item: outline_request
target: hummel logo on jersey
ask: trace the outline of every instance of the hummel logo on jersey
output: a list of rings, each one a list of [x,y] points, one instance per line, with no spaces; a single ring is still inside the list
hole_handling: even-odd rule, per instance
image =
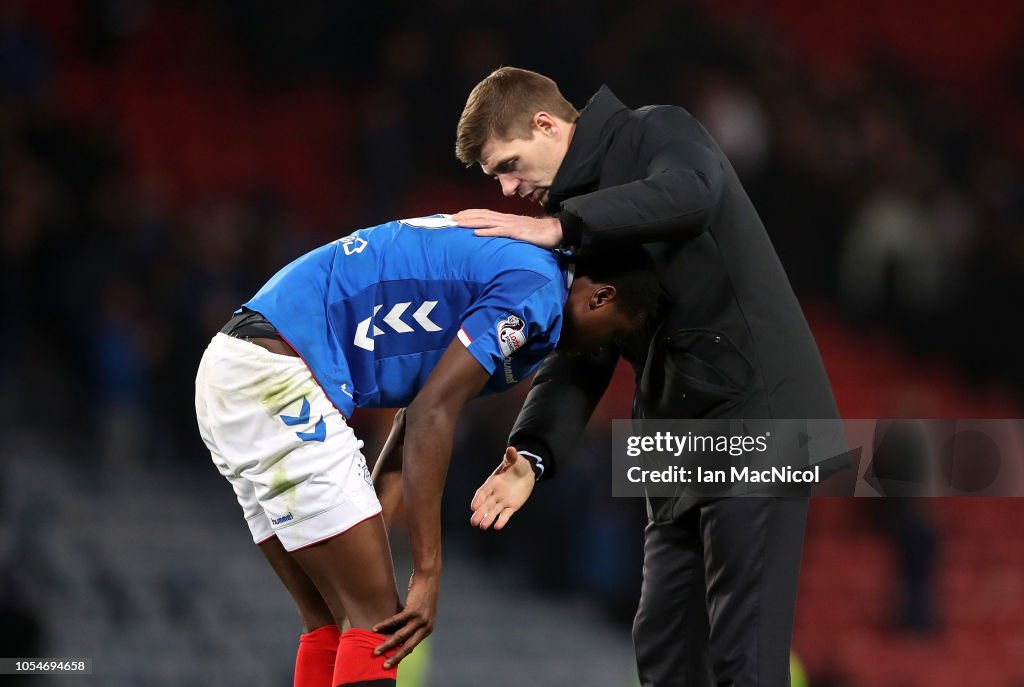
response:
[[[509,385],[513,385],[518,381],[515,377],[511,358],[507,357],[503,360],[503,368],[505,383]]]
[[[374,351],[374,337],[385,335],[387,332],[372,322],[384,305],[376,305],[371,316],[358,323],[352,344],[369,351]],[[382,319],[382,323],[388,325],[396,334],[403,334],[416,331],[414,327],[402,318],[407,309],[412,306],[414,302],[403,302],[396,304],[390,308]],[[428,300],[422,302],[411,316],[413,322],[425,331],[430,332],[436,332],[444,329],[428,318],[431,313],[438,301]],[[370,330],[371,324],[373,328],[371,335]]]
[[[340,242],[346,255],[351,255],[361,253],[369,243],[361,237],[349,236],[340,239]]]
[[[288,416],[283,414],[279,417],[285,425],[290,427],[309,424],[310,418],[310,404],[308,398],[303,397],[300,412],[298,416]],[[298,432],[294,433],[303,441],[314,441],[323,442],[326,437],[326,423],[322,415],[316,423],[312,431],[308,432]]]

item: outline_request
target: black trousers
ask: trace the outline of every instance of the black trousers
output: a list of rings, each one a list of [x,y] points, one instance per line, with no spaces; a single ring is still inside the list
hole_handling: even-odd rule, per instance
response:
[[[642,687],[784,687],[789,685],[789,660],[795,605],[808,503],[806,498],[741,497],[715,500],[696,505],[670,523],[650,522],[646,529],[642,595],[632,631]]]

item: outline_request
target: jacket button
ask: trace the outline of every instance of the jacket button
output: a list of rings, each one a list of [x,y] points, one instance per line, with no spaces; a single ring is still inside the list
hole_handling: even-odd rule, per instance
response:
[[[716,344],[721,342],[721,336],[715,336],[714,341]]]

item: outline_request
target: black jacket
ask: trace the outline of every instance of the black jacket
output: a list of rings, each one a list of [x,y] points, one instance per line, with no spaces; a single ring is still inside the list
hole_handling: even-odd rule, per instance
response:
[[[581,112],[569,149],[550,190],[547,211],[561,218],[565,244],[588,250],[609,250],[642,243],[652,258],[668,304],[645,353],[631,358],[638,379],[633,416],[647,418],[839,418],[816,343],[763,225],[724,154],[701,125],[681,107],[653,106],[630,110],[603,86]],[[617,360],[579,360],[555,354],[540,368],[511,436],[509,444],[543,457],[546,477],[572,449],[608,383]]]

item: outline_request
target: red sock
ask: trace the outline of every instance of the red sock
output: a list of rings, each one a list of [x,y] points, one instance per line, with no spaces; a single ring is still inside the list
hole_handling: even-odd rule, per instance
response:
[[[326,625],[301,635],[296,661],[294,687],[332,687],[332,681],[340,633],[336,625]]]
[[[352,628],[343,634],[338,643],[333,682],[333,687],[394,687],[397,679],[397,667],[385,670],[383,666],[386,659],[395,654],[395,650],[379,656],[373,654],[374,648],[386,639],[386,635],[379,634],[366,630]]]

